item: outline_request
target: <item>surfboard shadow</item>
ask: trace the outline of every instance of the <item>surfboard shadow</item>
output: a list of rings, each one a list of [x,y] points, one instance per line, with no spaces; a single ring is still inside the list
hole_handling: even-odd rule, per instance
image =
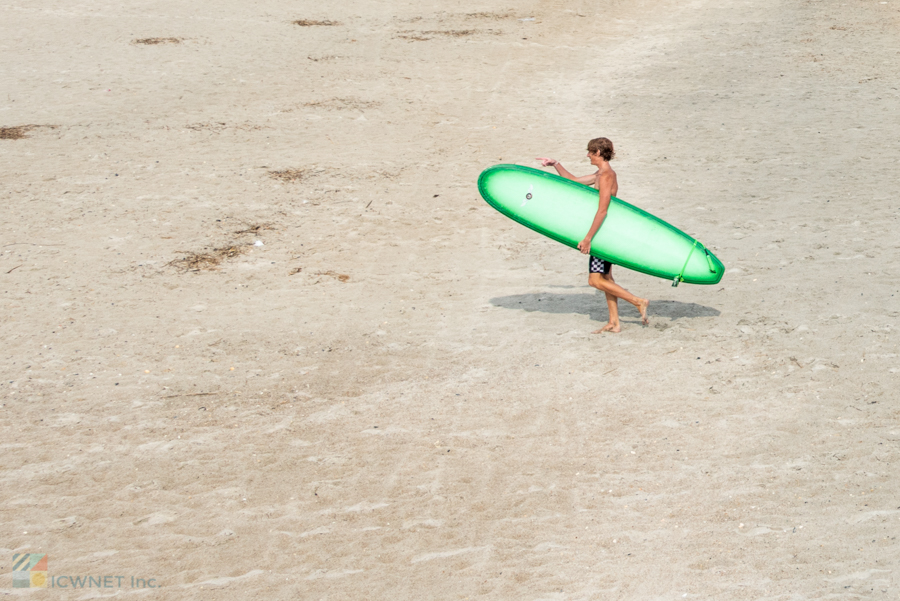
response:
[[[594,321],[608,321],[608,312],[604,296],[593,291],[573,294],[549,293],[534,293],[514,295],[493,298],[489,301],[495,306],[532,312],[537,311],[558,314],[586,314]],[[716,317],[722,314],[719,310],[699,304],[668,300],[651,300],[650,309],[650,317],[664,317],[674,321],[685,318]],[[631,321],[639,316],[637,309],[628,303],[620,301],[619,305],[620,319]]]

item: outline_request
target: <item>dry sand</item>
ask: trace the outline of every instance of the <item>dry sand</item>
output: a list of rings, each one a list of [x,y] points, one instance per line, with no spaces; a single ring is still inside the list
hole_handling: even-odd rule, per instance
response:
[[[861,1],[433,2],[143,2],[16,0],[0,6],[0,127],[36,125],[0,138],[3,393],[0,411],[0,596],[32,596],[11,586],[12,553],[48,553],[50,576],[109,575],[156,579],[158,599],[791,599],[897,599],[900,594],[900,414],[897,407],[900,299],[897,221],[900,144],[900,2]],[[474,180],[490,164],[551,156],[585,174],[584,145],[599,134],[616,141],[620,195],[707,242],[729,267],[720,286],[681,286],[620,269],[616,279],[652,302],[650,328],[626,305],[621,335],[589,335],[607,319],[604,299],[587,286],[585,258],[498,215],[479,198]],[[47,591],[38,598],[73,599],[137,592],[124,588]]]

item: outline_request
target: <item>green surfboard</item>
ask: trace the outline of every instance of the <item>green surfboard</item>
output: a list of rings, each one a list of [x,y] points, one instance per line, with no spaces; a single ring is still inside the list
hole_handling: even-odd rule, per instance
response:
[[[682,281],[693,284],[716,284],[721,280],[725,269],[721,261],[698,241],[666,222],[613,196],[606,218],[593,239],[590,254],[632,270],[673,281],[673,287]],[[496,165],[482,172],[478,181],[479,192],[488,204],[503,214],[527,227],[573,248],[584,238],[596,213],[598,205],[598,190],[538,169],[514,165]]]

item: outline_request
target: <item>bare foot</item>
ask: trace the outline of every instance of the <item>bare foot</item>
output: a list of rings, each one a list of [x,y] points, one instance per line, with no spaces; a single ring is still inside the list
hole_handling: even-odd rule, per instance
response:
[[[645,299],[639,299],[637,306],[639,310],[642,320],[642,324],[646,326],[649,325],[649,319],[647,314],[647,310],[649,305],[649,300]]]
[[[605,332],[618,333],[620,332],[620,323],[607,323],[603,328],[593,331],[592,334],[597,334]]]

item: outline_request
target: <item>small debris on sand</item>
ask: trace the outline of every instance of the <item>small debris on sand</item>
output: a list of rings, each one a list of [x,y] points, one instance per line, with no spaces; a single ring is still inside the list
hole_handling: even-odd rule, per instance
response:
[[[133,40],[132,44],[148,45],[171,44],[179,44],[182,42],[182,38],[168,37],[163,38],[147,38],[137,39]]]
[[[336,273],[336,272],[330,270],[325,272],[320,272],[316,275],[324,275],[333,277],[337,279],[341,282],[345,282],[349,281],[350,277],[349,275]]]
[[[341,24],[341,23],[337,21],[327,20],[316,20],[302,19],[293,21],[293,24],[304,27],[317,26],[337,26]]]
[[[38,128],[46,128],[55,129],[59,126],[51,125],[45,125],[27,124],[29,125],[24,125],[4,127],[0,127],[0,139],[7,139],[16,140],[31,137],[27,135],[29,131]]]
[[[174,260],[168,264],[177,267],[185,271],[215,270],[223,260],[234,258],[243,254],[248,250],[248,245],[232,245],[224,247],[217,248],[205,253],[190,253],[181,259]]]
[[[308,169],[285,169],[283,170],[270,170],[268,173],[270,177],[287,182],[294,182],[303,180],[311,171]]]

